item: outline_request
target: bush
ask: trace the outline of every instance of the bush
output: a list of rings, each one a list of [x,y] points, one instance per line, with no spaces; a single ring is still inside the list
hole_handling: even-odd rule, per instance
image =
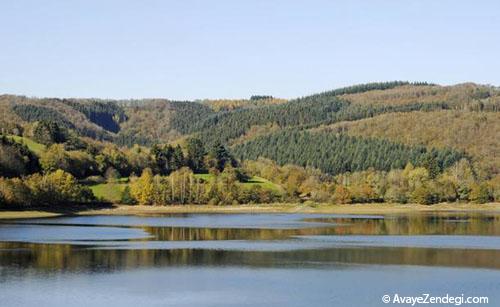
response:
[[[10,179],[2,178],[0,176],[0,203],[2,203],[6,206],[23,207],[27,207],[31,206],[33,202],[33,198],[30,190],[21,179],[17,178]]]
[[[411,201],[419,204],[428,205],[432,204],[436,202],[437,202],[437,198],[430,187],[426,185],[419,185],[411,192],[410,197]]]
[[[341,185],[337,185],[335,188],[334,194],[333,197],[335,202],[338,203],[343,204],[347,204],[352,202],[352,197],[350,191],[345,186]]]
[[[121,195],[120,203],[128,205],[134,205],[137,203],[131,194],[130,187],[128,186],[126,186],[122,192]]]
[[[71,203],[84,203],[94,201],[95,199],[92,192],[88,187],[80,185],[72,175],[62,170],[58,170],[43,176],[36,174],[29,177],[25,180],[26,185],[30,188],[32,194],[37,203],[47,205]]]
[[[492,200],[492,198],[487,184],[486,183],[483,183],[479,184],[474,184],[471,189],[469,196],[469,200],[470,200],[477,203],[486,203]]]
[[[499,202],[500,202],[500,174],[499,174],[494,177],[488,182],[491,193],[491,195],[494,201]]]

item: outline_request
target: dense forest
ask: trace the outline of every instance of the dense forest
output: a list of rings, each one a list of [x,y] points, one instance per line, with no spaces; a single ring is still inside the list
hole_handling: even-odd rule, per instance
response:
[[[467,156],[454,150],[434,149],[429,150],[422,146],[410,146],[379,139],[372,139],[333,134],[321,132],[313,133],[304,131],[289,130],[260,137],[235,147],[233,152],[242,160],[255,160],[261,157],[272,159],[281,165],[292,164],[308,167],[317,168],[326,173],[333,174],[339,174],[347,172],[363,171],[369,169],[381,170],[402,169],[409,163],[418,166],[427,166],[434,173],[439,173]]]
[[[0,95],[0,208],[99,203],[106,202],[151,205],[186,204],[228,204],[308,201],[334,203],[391,202],[432,204],[438,202],[463,201],[485,202],[498,201],[500,196],[500,116],[500,88],[469,83],[452,86],[441,86],[424,82],[415,83],[395,81],[357,85],[289,100],[277,98],[270,95],[254,95],[246,99],[227,99],[187,101],[174,101],[163,99],[121,100],[38,98],[8,95]]]

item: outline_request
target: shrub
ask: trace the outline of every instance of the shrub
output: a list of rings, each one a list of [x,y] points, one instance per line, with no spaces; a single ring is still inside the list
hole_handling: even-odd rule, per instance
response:
[[[133,198],[131,194],[130,187],[128,186],[126,186],[122,192],[121,195],[120,203],[128,205],[132,205],[136,204],[136,202],[134,198]]]
[[[92,191],[88,187],[80,185],[77,181],[74,176],[62,170],[57,170],[57,171],[44,175],[35,174],[29,177],[25,180],[26,185],[30,188],[32,194],[37,203],[48,205],[70,203],[83,203],[95,200]]]
[[[479,184],[474,184],[471,189],[469,196],[469,200],[470,200],[477,203],[486,203],[492,200],[492,198],[487,184],[486,183],[483,183]]]
[[[350,191],[345,186],[341,185],[337,185],[335,188],[334,195],[333,197],[336,203],[347,204],[352,202],[352,197]]]
[[[17,178],[10,179],[4,178],[0,178],[0,203],[2,203],[6,206],[23,207],[27,207],[31,206],[34,200],[30,190],[21,179]]]

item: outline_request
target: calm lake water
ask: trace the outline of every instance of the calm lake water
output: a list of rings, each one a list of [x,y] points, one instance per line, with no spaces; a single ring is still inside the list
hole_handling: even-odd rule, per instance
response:
[[[500,215],[449,213],[383,216],[308,214],[200,214],[149,216],[83,216],[0,221],[0,306],[284,306],[391,306],[381,302],[382,295],[418,296],[425,292],[435,296],[488,296],[490,306],[500,306]]]

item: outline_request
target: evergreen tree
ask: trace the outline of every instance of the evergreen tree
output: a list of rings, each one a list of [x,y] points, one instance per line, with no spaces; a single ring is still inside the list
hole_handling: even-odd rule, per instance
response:
[[[437,155],[437,151],[433,151],[423,156],[423,157],[421,165],[427,169],[429,173],[429,177],[433,179],[437,177],[441,170],[438,163],[436,155]]]
[[[227,164],[228,165],[235,167],[237,166],[236,160],[234,158],[230,153],[226,147],[220,143],[216,143],[212,148],[210,154],[214,161],[214,167],[219,171],[223,171]]]
[[[177,146],[173,148],[171,156],[170,165],[170,169],[171,171],[175,171],[181,169],[184,165],[185,167],[185,160],[184,155],[182,149],[179,144]]]
[[[189,167],[195,172],[202,172],[205,168],[204,161],[204,157],[206,153],[203,143],[200,139],[196,138],[190,138],[187,143],[187,161]]]

